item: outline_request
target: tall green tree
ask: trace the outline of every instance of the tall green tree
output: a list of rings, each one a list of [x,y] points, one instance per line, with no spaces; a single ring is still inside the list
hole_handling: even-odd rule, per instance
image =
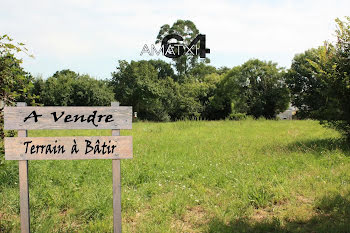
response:
[[[322,53],[326,53],[326,50],[331,49],[332,51],[327,51],[334,53],[334,49],[332,48],[326,48],[324,45],[316,49],[310,49],[300,54],[295,55],[292,62],[291,67],[286,74],[286,82],[288,86],[291,93],[291,100],[292,104],[298,108],[297,116],[302,119],[305,118],[313,118],[315,119],[320,118],[324,115],[321,110],[324,108],[327,101],[327,95],[325,92],[328,88],[327,82],[318,74],[318,70],[315,64],[321,64]]]
[[[239,91],[240,98],[243,99],[247,106],[247,114],[257,118],[261,116],[269,119],[274,118],[277,114],[286,110],[290,100],[288,88],[284,80],[284,73],[277,67],[277,63],[267,62],[261,61],[257,59],[253,59],[248,61],[242,65],[240,71],[241,75],[239,80],[242,85]]]
[[[178,42],[183,44],[189,45],[192,41],[199,33],[199,31],[196,26],[192,21],[188,20],[177,20],[172,26],[165,24],[161,27],[156,40],[156,44],[161,44],[164,37],[170,34],[175,34],[179,35],[183,38],[183,42]],[[195,67],[199,63],[198,58],[199,60],[199,55],[193,55],[185,54],[177,58],[172,58],[178,77],[178,81],[183,82],[191,69]]]
[[[4,106],[9,105],[13,105],[17,101],[23,101],[29,104],[35,103],[35,96],[32,96],[29,91],[32,86],[32,76],[24,70],[21,66],[22,60],[17,58],[16,55],[21,52],[27,53],[27,49],[25,48],[23,43],[14,43],[13,39],[6,35],[2,35],[0,38],[0,166],[2,163],[2,158],[4,153],[3,144],[3,139],[5,135],[3,128],[3,110]]]
[[[97,80],[87,75],[82,75],[70,70],[63,70],[57,72],[51,77],[44,81],[40,79],[34,81],[34,91],[41,91],[41,100],[44,105],[49,106],[108,106],[114,99],[114,94],[112,88],[110,88],[107,82],[102,80]]]
[[[17,58],[15,55],[21,52],[27,53],[30,57],[34,57],[28,54],[24,44],[22,43],[14,43],[12,38],[7,35],[1,35],[0,38],[0,98],[4,105],[10,105],[17,101],[25,101],[29,103],[34,102],[35,97],[30,96],[28,92],[32,84],[32,76],[21,67],[22,60]]]
[[[241,76],[240,73],[240,66],[233,67],[228,73],[222,74],[220,80],[216,83],[216,87],[213,91],[213,95],[209,99],[209,101],[206,107],[205,118],[215,120],[227,118],[231,113],[247,113],[246,103],[239,100],[239,91],[242,85],[239,81]]]
[[[257,59],[253,59],[246,62],[241,66],[234,67],[231,71],[227,73],[219,84],[215,95],[211,100],[208,107],[212,113],[216,120],[218,117],[222,118],[226,117],[230,114],[240,113],[254,116],[256,118],[260,117],[273,118],[279,113],[287,109],[289,102],[289,92],[284,80],[284,74],[281,69],[278,68],[276,63],[261,61]]]
[[[350,17],[345,17],[345,20],[343,21],[338,18],[336,20],[337,26],[336,33],[337,41],[335,45],[335,57],[331,54],[327,54],[329,60],[335,59],[335,61],[329,69],[332,68],[331,71],[333,74],[330,79],[331,81],[331,93],[332,99],[337,101],[338,105],[337,105],[337,115],[333,114],[328,120],[328,124],[332,127],[337,129],[347,136],[347,137],[350,142]]]
[[[36,96],[37,100],[36,98],[37,103],[41,104],[43,103],[42,96],[43,95],[41,95],[44,89],[45,83],[45,82],[41,75],[39,75],[33,79],[33,86],[30,90],[30,92],[32,96]]]
[[[204,63],[200,63],[198,64],[190,70],[189,74],[197,80],[201,80],[204,81],[204,79],[207,75],[217,73],[219,73],[215,67]]]
[[[62,72],[56,72],[53,76],[48,78],[45,82],[44,88],[42,91],[41,96],[44,106],[70,106],[74,105],[72,97],[73,93],[73,84],[76,80],[78,78],[78,74],[72,71],[67,70]]]
[[[343,133],[350,141],[350,17],[346,17],[344,21],[336,18],[337,27],[336,32],[336,43],[332,44],[327,42],[322,46],[317,49],[312,49],[307,51],[303,54],[295,56],[292,66],[288,73],[288,82],[292,95],[292,101],[300,110],[301,116],[320,120],[321,123],[334,128]]]
[[[170,64],[162,60],[158,59],[159,60],[150,60],[148,61],[156,70],[158,74],[158,78],[161,79],[165,79],[168,77],[175,79],[176,78],[174,72],[174,71]]]
[[[133,110],[138,113],[138,117],[149,120],[162,121],[169,120],[170,118],[164,106],[162,97],[165,92],[165,87],[160,80],[165,80],[162,76],[159,80],[157,69],[148,61],[143,60],[141,61],[132,61],[129,63],[125,61],[120,61],[116,71],[112,73],[112,77],[111,84],[114,89],[115,98],[124,105],[129,105],[133,106]]]
[[[189,78],[186,82],[179,83],[171,77],[172,71],[164,72],[161,76],[158,68],[160,63],[162,68],[169,68],[164,64],[154,60],[148,61],[143,60],[141,61],[132,61],[129,63],[125,61],[119,61],[119,65],[116,72],[112,72],[112,77],[111,84],[114,89],[116,99],[124,105],[132,105],[134,111],[138,112],[138,117],[141,119],[157,121],[164,121],[182,119],[189,119],[201,117],[208,100],[208,96],[213,92],[214,85],[213,82],[214,77],[207,82],[205,78],[201,80],[194,78]],[[164,74],[171,75],[166,77]]]

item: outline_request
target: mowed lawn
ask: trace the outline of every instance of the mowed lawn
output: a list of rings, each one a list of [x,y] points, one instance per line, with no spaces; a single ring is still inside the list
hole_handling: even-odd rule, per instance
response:
[[[134,123],[132,130],[122,131],[122,135],[132,135],[134,143],[134,158],[130,160],[122,160],[122,202],[123,232],[350,232],[350,149],[335,130],[324,128],[314,121],[285,121],[245,120],[243,121],[184,121],[169,123]],[[29,161],[30,208],[32,232],[112,232],[112,162],[108,160],[88,160],[84,161]],[[18,174],[18,161],[6,161],[0,172],[0,232],[20,232]],[[43,131],[29,131],[29,136],[52,136],[111,135],[109,130],[65,130]]]

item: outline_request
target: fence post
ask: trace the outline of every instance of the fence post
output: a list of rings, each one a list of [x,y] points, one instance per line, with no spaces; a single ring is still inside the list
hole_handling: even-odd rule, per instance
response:
[[[19,179],[20,201],[20,213],[21,229],[21,233],[29,233],[30,231],[30,219],[29,200],[29,196],[28,175],[28,160],[19,160]],[[27,137],[27,130],[18,130],[18,137]],[[27,103],[23,102],[18,102],[16,107],[25,107]]]
[[[120,160],[118,159],[113,159],[112,162],[112,166],[113,186],[113,232],[116,233],[122,233],[122,226],[121,205],[121,171]],[[112,132],[112,136],[119,136],[120,134],[120,130],[118,129],[113,129]],[[119,106],[119,102],[112,102],[111,105],[113,107]]]

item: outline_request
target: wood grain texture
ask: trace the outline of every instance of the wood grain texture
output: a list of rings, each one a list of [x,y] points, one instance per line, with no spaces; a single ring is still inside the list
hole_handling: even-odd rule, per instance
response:
[[[19,180],[20,202],[20,213],[21,229],[21,233],[29,233],[30,231],[30,219],[29,198],[29,192],[28,171],[28,161],[26,160],[22,160],[20,161],[19,162]],[[18,138],[23,138],[27,137],[27,131],[25,130],[19,130],[18,133]],[[22,107],[26,106],[26,103],[22,102],[17,103],[17,107]]]
[[[30,223],[29,202],[29,196],[28,175],[28,160],[20,160],[19,163],[19,180],[20,200],[20,212],[21,228],[21,232],[24,233],[29,233],[30,231]]]
[[[82,136],[78,137],[28,137],[24,138],[18,137],[9,137],[5,138],[5,160],[68,160],[91,159],[128,159],[132,158],[133,149],[132,148],[132,136],[95,136],[89,137]],[[72,153],[72,148],[74,144],[75,146],[74,139],[79,151],[76,153]],[[102,147],[105,143],[106,147]],[[49,144],[51,148],[47,148]],[[95,148],[100,149],[95,151]]]
[[[122,233],[122,225],[121,204],[121,165],[120,160],[112,160],[113,183],[113,232],[116,233]]]
[[[113,187],[113,232],[116,233],[122,233],[122,225],[121,204],[121,165],[120,160],[116,159],[113,159],[112,162]],[[112,136],[119,136],[120,134],[120,130],[112,130]],[[119,102],[112,102],[110,106],[115,107],[119,106]]]
[[[132,129],[132,107],[128,106],[113,106],[111,107],[4,107],[4,128],[7,130],[19,130],[24,129],[28,130],[37,129]],[[37,118],[37,123],[35,119],[32,114],[34,110],[37,115],[42,115]],[[95,117],[91,117],[89,123],[87,120],[88,116],[94,115],[94,111],[96,111]],[[56,122],[53,113],[56,113],[56,117],[60,117]],[[30,115],[33,116],[24,122],[24,119]],[[80,120],[83,119],[78,117],[84,115],[85,122]],[[70,115],[67,120],[69,122],[64,122],[66,116]],[[110,114],[112,118],[107,119],[105,118]],[[76,120],[76,116],[78,116],[77,122]],[[94,121],[91,120],[94,118]]]

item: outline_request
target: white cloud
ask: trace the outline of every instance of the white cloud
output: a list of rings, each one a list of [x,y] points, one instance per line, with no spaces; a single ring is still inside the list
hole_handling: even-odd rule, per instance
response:
[[[346,16],[350,7],[350,1],[328,1],[324,0],[300,1],[227,1],[223,0],[215,1],[152,1],[147,2],[139,1],[80,0],[52,1],[5,1],[0,10],[0,25],[1,33],[7,33],[19,41],[25,41],[36,57],[35,62],[25,58],[24,66],[30,71],[36,73],[42,73],[47,76],[60,69],[65,68],[77,69],[77,71],[107,77],[115,68],[117,59],[145,59],[139,55],[144,43],[153,43],[160,27],[166,23],[171,24],[178,19],[190,19],[195,23],[201,32],[207,35],[207,45],[211,50],[210,57],[214,65],[222,65],[233,66],[243,62],[250,57],[254,57],[276,61],[285,66],[289,64],[295,53],[299,53],[309,48],[321,45],[323,41],[331,39],[335,27],[334,18]]]

